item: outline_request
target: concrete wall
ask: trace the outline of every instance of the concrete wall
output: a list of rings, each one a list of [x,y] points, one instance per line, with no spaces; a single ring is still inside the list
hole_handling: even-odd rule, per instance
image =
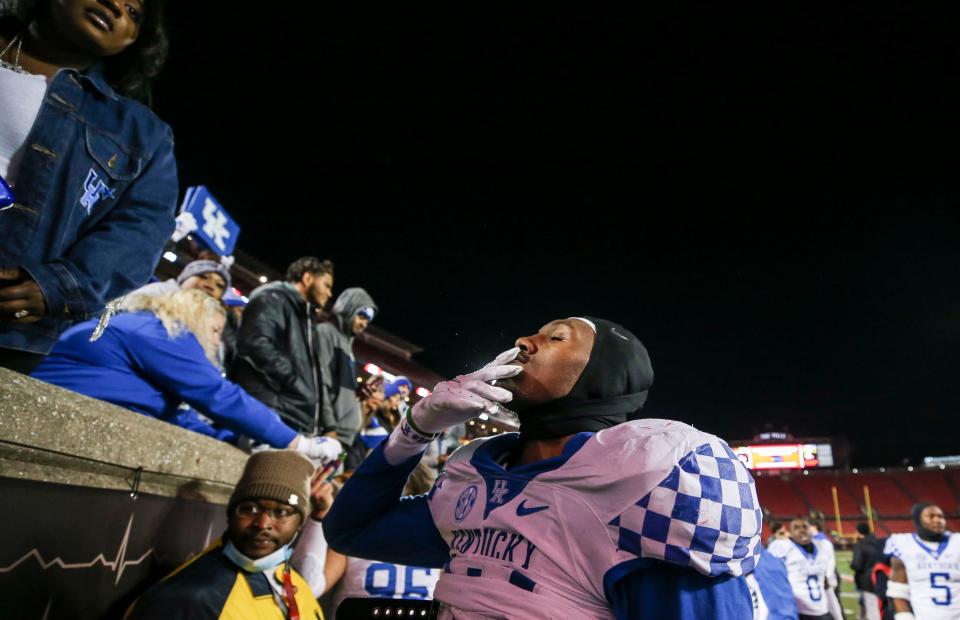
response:
[[[0,520],[16,530],[0,548],[0,619],[49,620],[60,617],[81,620],[117,620],[143,590],[222,535],[226,525],[225,505],[246,461],[246,455],[232,446],[160,421],[38,381],[0,368]],[[135,483],[140,493],[130,495]]]
[[[149,417],[0,368],[0,477],[49,482],[102,489],[129,490],[134,484],[136,468],[143,468],[139,483],[140,492],[169,497],[189,497],[224,505],[240,475],[247,457],[243,452],[227,444]]]

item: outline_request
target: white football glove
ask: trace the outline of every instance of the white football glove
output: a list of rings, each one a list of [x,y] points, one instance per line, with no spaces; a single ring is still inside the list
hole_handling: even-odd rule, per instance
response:
[[[516,358],[520,348],[515,347],[502,353],[480,370],[438,384],[430,395],[416,403],[410,413],[415,431],[427,434],[433,434],[445,431],[449,427],[466,422],[484,412],[491,414],[496,412],[498,403],[505,403],[512,400],[513,394],[505,389],[491,385],[487,382],[514,377],[522,372],[522,366],[506,364]]]
[[[484,412],[495,413],[499,403],[510,402],[513,394],[506,390],[486,383],[515,376],[522,372],[522,366],[506,364],[516,358],[520,348],[515,347],[499,355],[490,363],[480,370],[437,385],[431,395],[419,401],[396,427],[384,444],[384,455],[388,463],[396,465],[407,459],[424,452],[436,434],[450,427],[467,421]]]
[[[341,443],[336,439],[331,437],[321,436],[308,438],[301,435],[298,435],[292,448],[308,457],[316,467],[323,467],[337,459],[342,451]]]

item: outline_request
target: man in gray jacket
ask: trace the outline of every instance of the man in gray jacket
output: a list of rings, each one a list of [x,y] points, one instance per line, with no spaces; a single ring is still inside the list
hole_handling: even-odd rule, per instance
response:
[[[344,446],[351,446],[359,429],[361,418],[361,406],[356,394],[357,384],[354,357],[352,347],[355,336],[364,330],[377,313],[378,308],[369,294],[361,288],[348,288],[341,293],[334,304],[331,320],[318,326],[319,367],[321,371],[323,386],[321,421],[324,433],[338,438]]]

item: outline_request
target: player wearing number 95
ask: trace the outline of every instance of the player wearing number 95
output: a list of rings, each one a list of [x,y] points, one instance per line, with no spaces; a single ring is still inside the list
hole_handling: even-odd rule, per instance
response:
[[[912,514],[917,533],[890,535],[883,552],[891,556],[892,573],[887,586],[887,596],[892,599],[896,620],[960,620],[960,538],[946,531],[946,520],[940,507],[930,503],[921,503],[914,506]]]
[[[479,371],[437,385],[433,393],[415,405],[386,441],[376,448],[345,485],[323,525],[331,547],[348,555],[409,565],[443,567],[434,595],[441,618],[544,618],[740,619],[752,617],[751,597],[743,575],[752,571],[760,551],[760,512],[751,475],[723,441],[680,422],[640,418],[653,375],[647,351],[635,336],[620,325],[601,319],[577,317],[551,321]],[[435,434],[507,402],[520,415],[520,432],[475,440],[454,453],[428,495],[400,499],[403,484]]]

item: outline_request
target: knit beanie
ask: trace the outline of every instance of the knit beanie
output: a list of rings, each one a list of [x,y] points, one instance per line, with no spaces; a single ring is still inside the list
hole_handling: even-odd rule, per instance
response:
[[[301,515],[301,523],[305,523],[310,509],[310,480],[315,470],[311,461],[300,453],[293,450],[265,450],[251,455],[247,462],[242,475],[231,496],[228,506],[228,513],[232,513],[235,506],[242,501],[253,499],[269,499],[289,505],[295,508]]]
[[[226,290],[230,289],[232,282],[229,270],[226,266],[218,262],[211,260],[196,260],[187,264],[182,271],[176,278],[177,284],[179,285],[192,276],[212,272],[216,273],[224,279],[226,286]]]
[[[409,391],[413,392],[413,386],[411,381],[407,378],[403,376],[398,376],[392,381],[384,384],[384,397],[389,398],[400,393],[400,385],[406,385]]]

